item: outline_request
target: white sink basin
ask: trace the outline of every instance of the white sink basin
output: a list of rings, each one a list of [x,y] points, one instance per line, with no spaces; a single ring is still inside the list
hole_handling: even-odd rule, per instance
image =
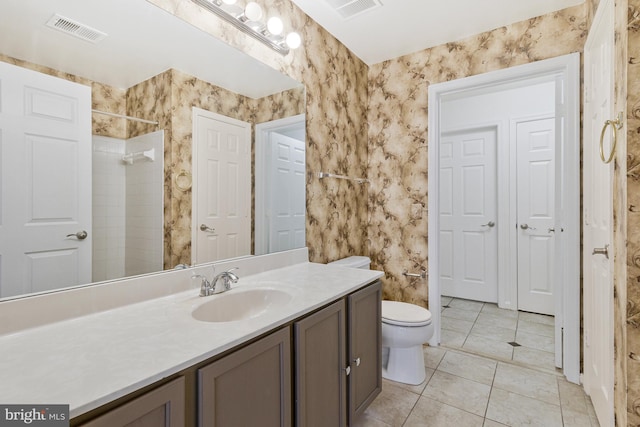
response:
[[[197,320],[211,322],[227,322],[245,320],[259,316],[270,310],[279,308],[289,303],[292,299],[293,295],[283,290],[270,288],[254,288],[245,290],[233,290],[206,298],[212,299],[200,305],[192,311],[192,316]]]

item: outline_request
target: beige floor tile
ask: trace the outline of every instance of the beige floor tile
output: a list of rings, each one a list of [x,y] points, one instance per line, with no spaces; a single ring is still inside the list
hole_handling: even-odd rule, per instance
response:
[[[437,370],[464,378],[489,385],[493,383],[497,362],[493,360],[471,355],[450,351],[444,356]]]
[[[476,323],[473,327],[470,332],[471,335],[481,336],[492,339],[497,341],[510,342],[515,340],[516,333],[515,329],[503,328],[498,326]]]
[[[450,427],[454,426],[467,427],[481,427],[483,424],[483,418],[451,406],[439,402],[425,397],[420,397],[414,409],[404,425],[404,427]]]
[[[383,383],[388,382],[388,383],[417,394],[421,394],[434,373],[434,369],[429,368],[425,368],[426,374],[425,381],[418,385],[414,385],[401,383],[392,381],[391,380],[383,379]]]
[[[513,360],[522,363],[551,370],[555,370],[555,358],[554,353],[547,352],[527,347],[514,347]]]
[[[560,400],[556,375],[542,373],[538,371],[500,362],[497,367],[493,387],[543,401],[551,404],[560,405]]]
[[[453,298],[451,297],[441,296],[441,305],[444,306],[448,305],[452,300]]]
[[[444,356],[446,352],[446,350],[440,347],[433,347],[427,345],[423,347],[423,351],[425,363],[426,368],[436,369]]]
[[[582,386],[580,385],[571,383],[562,378],[557,378],[561,406],[563,410],[568,410],[583,413],[587,413],[587,402],[586,395]]]
[[[485,325],[511,329],[515,330],[517,326],[518,320],[514,318],[505,317],[500,315],[482,312],[481,312],[476,320],[476,324],[481,325]]]
[[[587,413],[565,409],[562,409],[563,425],[565,427],[585,427],[591,425],[591,421]]]
[[[356,419],[355,424],[354,422],[353,427],[390,427],[390,425],[368,414],[367,409],[360,417]]]
[[[483,313],[491,314],[503,317],[514,318],[518,319],[518,311],[514,310],[500,309],[497,304],[491,303],[485,303],[481,311]]]
[[[591,422],[591,426],[594,427],[600,427],[599,420],[598,422],[597,416],[590,397],[585,395],[585,401],[587,408],[587,413],[589,416]],[[636,424],[636,425],[640,425],[640,418]],[[628,422],[630,421],[629,419]]]
[[[474,326],[474,322],[472,321],[463,320],[451,317],[444,317],[443,315],[442,320],[441,327],[445,329],[451,330],[468,334]]]
[[[555,405],[531,398],[499,389],[494,387],[491,392],[486,418],[511,426],[562,427],[562,417],[560,407]]]
[[[395,427],[396,426],[401,426],[407,418],[418,399],[419,395],[415,394],[389,382],[384,382],[382,391],[378,397],[374,400],[365,412],[369,416]]]
[[[554,337],[545,336],[532,333],[521,330],[517,330],[515,341],[522,346],[523,346],[540,350],[553,353],[555,350],[555,342]]]
[[[467,338],[467,334],[462,332],[454,331],[446,329],[441,329],[441,344],[445,346],[457,348],[461,348],[465,342]]]
[[[494,421],[489,419],[485,419],[483,426],[484,427],[509,427],[504,424]]]
[[[474,322],[478,316],[478,312],[471,311],[454,308],[445,308],[442,312],[442,317],[452,317],[457,319],[469,321]]]
[[[459,377],[445,372],[436,371],[429,382],[422,395],[424,396],[480,416],[484,417],[488,402],[491,386]]]
[[[474,301],[462,299],[455,298],[449,303],[449,307],[479,313],[481,310],[484,304],[483,302]]]
[[[522,320],[530,322],[543,324],[551,326],[554,326],[555,322],[554,316],[545,315],[533,313],[525,312],[519,312],[519,320]]]
[[[507,360],[511,360],[513,353],[513,347],[505,342],[492,340],[484,337],[471,335],[466,339],[462,348],[469,351],[481,354],[482,355]]]
[[[526,332],[550,337],[554,338],[554,326],[522,320],[518,320],[518,324],[517,326],[518,332]]]

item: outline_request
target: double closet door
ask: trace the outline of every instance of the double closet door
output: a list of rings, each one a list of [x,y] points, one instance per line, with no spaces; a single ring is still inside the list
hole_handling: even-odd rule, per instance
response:
[[[555,82],[547,82],[524,87],[507,89],[443,102],[439,160],[440,279],[442,295],[488,302],[499,302],[499,286],[509,287],[507,305],[511,308],[545,314],[554,314],[554,273],[556,222],[556,153]]]

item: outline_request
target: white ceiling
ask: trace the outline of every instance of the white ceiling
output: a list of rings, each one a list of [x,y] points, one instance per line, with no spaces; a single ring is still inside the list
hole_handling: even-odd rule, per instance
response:
[[[99,1],[77,0],[0,0],[0,52],[9,56],[49,67],[119,88],[128,88],[168,69],[173,68],[238,93],[254,98],[258,98],[298,86],[298,82],[164,11],[145,0],[107,0]],[[104,40],[95,44],[44,26],[54,13],[109,34]],[[211,19],[219,19],[212,15]]]
[[[371,65],[404,55],[449,42],[456,41],[483,32],[582,3],[585,0],[381,0],[382,6],[345,20],[332,8],[327,0],[291,0],[300,8],[339,40],[365,63]]]

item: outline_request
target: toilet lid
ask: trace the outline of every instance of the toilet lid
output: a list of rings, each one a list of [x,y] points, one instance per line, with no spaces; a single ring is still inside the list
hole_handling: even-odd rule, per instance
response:
[[[382,319],[383,323],[402,326],[423,326],[431,323],[431,313],[426,309],[417,305],[408,303],[393,301],[382,300]]]

